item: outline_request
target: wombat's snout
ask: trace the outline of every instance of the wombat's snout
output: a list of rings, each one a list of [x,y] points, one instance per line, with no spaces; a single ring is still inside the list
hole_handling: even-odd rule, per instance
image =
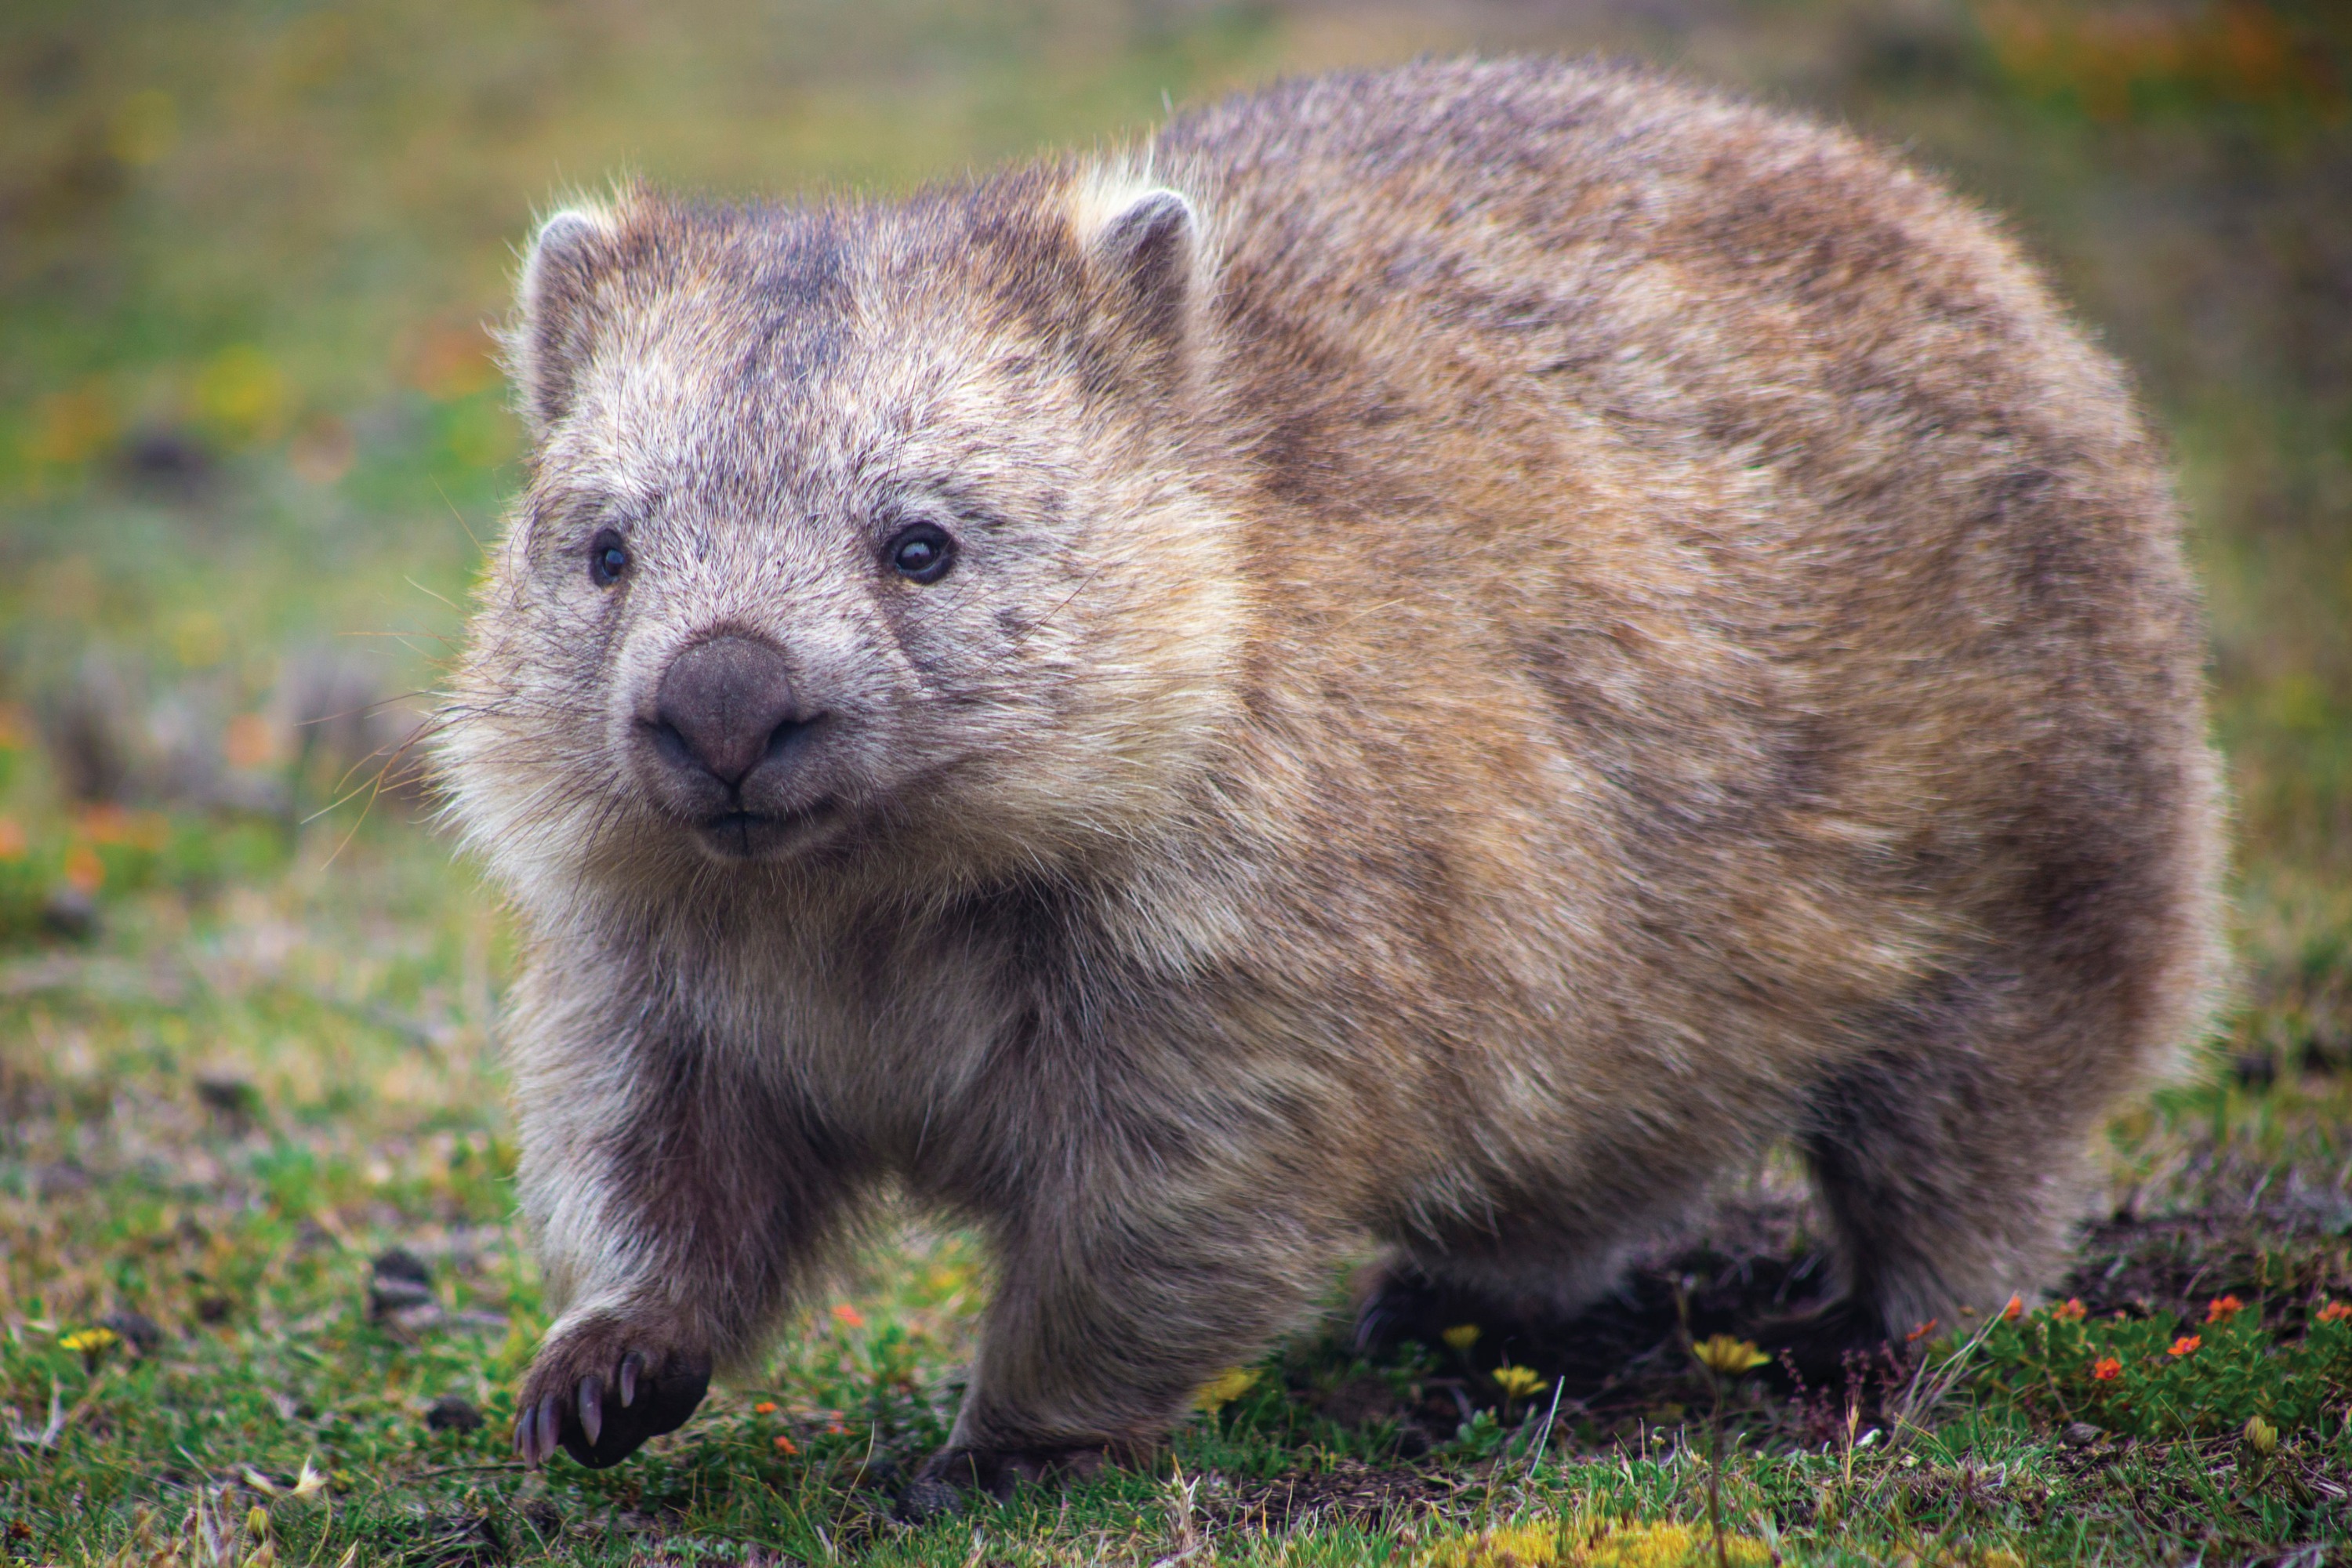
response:
[[[653,748],[692,795],[709,795],[710,810],[739,805],[745,783],[764,763],[784,760],[822,715],[811,711],[795,691],[784,657],[769,644],[740,635],[726,635],[693,645],[668,667],[658,686],[648,736]],[[723,795],[708,787],[712,780],[723,787]]]

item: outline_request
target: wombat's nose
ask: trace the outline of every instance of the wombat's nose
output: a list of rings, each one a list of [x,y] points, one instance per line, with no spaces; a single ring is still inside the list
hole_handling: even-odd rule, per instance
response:
[[[670,664],[658,687],[653,740],[673,766],[702,768],[730,786],[738,785],[776,745],[788,739],[810,720],[796,700],[782,656],[766,643],[739,636],[721,636],[694,646]]]

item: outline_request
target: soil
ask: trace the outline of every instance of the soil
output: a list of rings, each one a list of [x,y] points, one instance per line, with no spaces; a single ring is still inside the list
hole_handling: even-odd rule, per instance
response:
[[[1556,1429],[1570,1442],[1636,1441],[1642,1426],[1676,1421],[1711,1397],[1685,1345],[1720,1332],[1762,1341],[1776,1359],[1742,1384],[1744,1415],[1809,1447],[1829,1438],[1856,1399],[1869,1416],[1911,1380],[1914,1351],[1856,1333],[1830,1303],[1833,1275],[1828,1256],[1811,1245],[1802,1201],[1772,1201],[1721,1210],[1704,1234],[1638,1258],[1613,1296],[1571,1321],[1549,1324],[1481,1321],[1475,1307],[1427,1289],[1385,1303],[1391,1339],[1430,1346],[1439,1365],[1412,1384],[1417,1399],[1400,1396],[1392,1377],[1358,1374],[1310,1396],[1318,1414],[1345,1426],[1394,1423],[1400,1458],[1412,1459],[1499,1399],[1490,1373],[1505,1363],[1528,1367],[1561,1391]],[[2213,1298],[2235,1294],[2274,1330],[2292,1333],[2324,1300],[2352,1298],[2352,1216],[2336,1195],[2284,1191],[2189,1212],[2145,1216],[2121,1212],[2084,1227],[2074,1266],[2051,1296],[2079,1299],[2090,1312],[2201,1320]],[[1412,1498],[1413,1483],[1355,1478],[1287,1480],[1310,1507],[1339,1506],[1324,1497]],[[1474,1321],[1482,1331],[1466,1352],[1438,1349],[1445,1329]],[[1498,1411],[1514,1426],[1536,1412]]]

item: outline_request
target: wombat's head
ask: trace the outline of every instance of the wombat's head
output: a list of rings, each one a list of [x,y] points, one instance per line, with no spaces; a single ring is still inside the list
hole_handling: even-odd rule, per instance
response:
[[[1230,529],[1197,481],[1202,438],[1187,413],[1213,262],[1192,203],[1147,182],[1063,170],[1019,175],[894,206],[704,210],[639,193],[546,222],[524,268],[509,353],[531,439],[530,477],[481,592],[442,748],[456,813],[509,882],[760,877],[777,865],[828,875],[877,855],[919,855],[941,871],[1081,854],[1170,809],[1222,708],[1237,630]]]

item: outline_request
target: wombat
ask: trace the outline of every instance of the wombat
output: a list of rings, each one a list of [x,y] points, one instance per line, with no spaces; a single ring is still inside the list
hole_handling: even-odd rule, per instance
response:
[[[1802,1151],[1836,1236],[1845,1321],[1881,1335],[2033,1292],[2058,1267],[2100,1121],[2200,1032],[2220,984],[2221,807],[2202,710],[2200,611],[2162,460],[2120,377],[1990,222],[1858,141],[1624,67],[1458,61],[1297,81],[1185,114],[1127,152],[1049,161],[891,202],[701,206],[637,189],[547,220],[523,269],[509,352],[530,434],[530,480],[483,585],[440,741],[456,818],[512,900],[529,940],[509,1030],[526,1205],[557,1316],[520,1392],[520,1453],[607,1465],[686,1418],[714,1369],[758,1356],[861,1208],[890,1191],[983,1233],[999,1279],[961,1410],[929,1478],[992,1486],[1156,1442],[1202,1382],[1306,1319],[1346,1258],[1388,1248],[1373,1318],[1425,1290],[1560,1321],[1609,1288],[1626,1250],[1776,1144]]]

